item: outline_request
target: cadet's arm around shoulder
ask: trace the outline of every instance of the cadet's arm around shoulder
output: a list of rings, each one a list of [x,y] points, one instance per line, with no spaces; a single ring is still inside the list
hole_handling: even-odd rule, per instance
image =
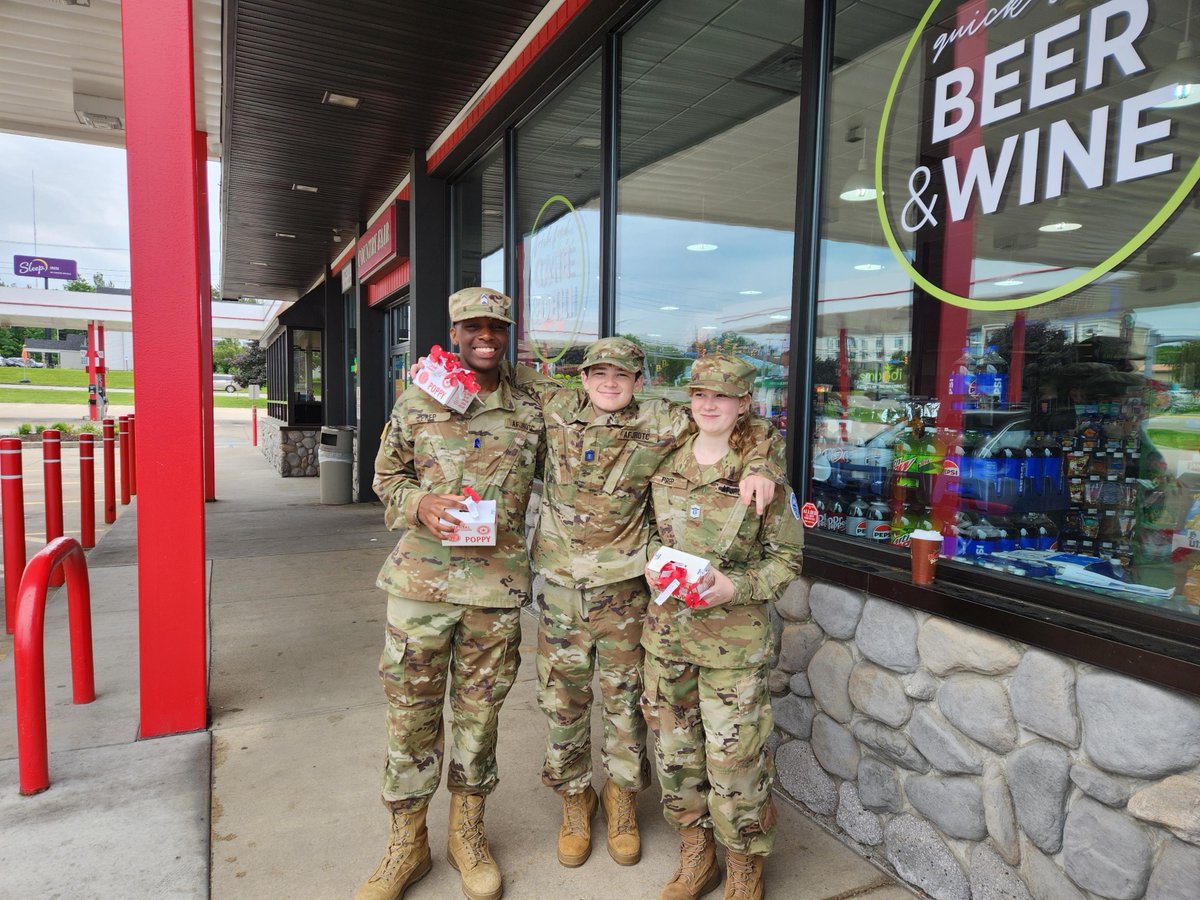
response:
[[[756,600],[745,602],[766,602],[777,597],[784,587],[801,574],[804,532],[799,517],[799,507],[794,491],[785,483],[767,513],[759,533],[759,539],[763,548],[763,557],[747,571],[753,585],[752,591]]]

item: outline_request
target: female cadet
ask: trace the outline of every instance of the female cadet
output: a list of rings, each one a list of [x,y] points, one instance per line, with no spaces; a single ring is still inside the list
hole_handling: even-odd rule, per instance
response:
[[[774,842],[773,767],[766,745],[772,726],[767,674],[772,636],[766,605],[799,573],[803,535],[794,492],[779,491],[763,518],[738,500],[755,367],[735,356],[713,353],[694,362],[690,376],[691,411],[699,432],[669,457],[651,480],[654,523],[649,549],[651,555],[663,545],[706,558],[711,566],[700,587],[706,606],[691,607],[675,596],[650,607],[642,639],[645,650],[643,712],[656,741],[655,756],[666,818],[681,834],[681,856],[678,869],[659,895],[661,900],[693,900],[714,889],[720,881],[713,834],[727,849],[725,900],[762,897],[762,863]],[[647,568],[647,578],[657,594],[657,576]]]

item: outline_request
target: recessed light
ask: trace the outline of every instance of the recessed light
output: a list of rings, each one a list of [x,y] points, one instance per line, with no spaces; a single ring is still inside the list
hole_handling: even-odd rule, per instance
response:
[[[780,314],[773,314],[768,317],[774,320],[786,320],[790,319],[790,315]]]
[[[317,193],[319,189],[317,187],[298,183],[293,183],[290,190],[300,192]]]
[[[759,290],[746,290],[738,291],[739,295],[746,296],[757,296],[762,294],[763,292]]]
[[[1198,251],[1194,251],[1191,255],[1194,257],[1200,257],[1200,250],[1196,250]]]
[[[269,265],[270,264],[266,262],[256,261],[252,264],[263,267],[268,267]]]
[[[862,263],[854,266],[854,269],[860,271],[878,271],[884,268],[883,264],[871,263]]]
[[[324,104],[337,106],[352,109],[357,109],[361,102],[360,98],[347,95],[338,94],[330,91],[326,91],[321,102]]]
[[[650,337],[661,337],[661,334],[655,333],[648,333],[647,336]]]
[[[575,140],[574,145],[576,147],[592,149],[601,147],[601,141],[599,137],[584,135]]]
[[[1039,227],[1039,231],[1051,233],[1057,233],[1073,231],[1082,228],[1082,224],[1065,221],[1060,221],[1043,225]]]
[[[667,305],[669,306],[665,306],[659,307],[660,311],[676,311],[680,309],[678,306],[673,306]]]
[[[717,250],[719,245],[701,242],[687,245],[686,250],[694,252],[709,252]]]
[[[501,215],[501,210],[496,209],[492,208],[484,208],[482,212],[483,215],[486,216],[496,217]]]
[[[1017,286],[1023,284],[1022,280],[1014,278],[1007,278],[1000,280],[993,283],[994,286],[1008,287],[1013,286]]]
[[[276,232],[274,237],[285,239],[295,239],[296,235],[293,233]]]
[[[704,330],[715,330],[719,327],[718,326],[712,325],[706,325],[700,327]]]

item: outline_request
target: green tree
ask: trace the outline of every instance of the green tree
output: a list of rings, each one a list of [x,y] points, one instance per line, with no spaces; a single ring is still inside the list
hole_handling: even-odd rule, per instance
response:
[[[19,357],[26,338],[31,336],[36,337],[41,330],[16,326],[0,328],[0,356],[11,357]]]
[[[95,272],[89,280],[78,275],[74,280],[67,282],[64,286],[64,290],[78,292],[94,292],[102,288],[111,288],[116,286],[111,282],[106,280],[102,273]]]
[[[212,352],[214,372],[230,373],[233,359],[246,349],[242,342],[233,338],[223,338],[214,343]]]
[[[261,349],[257,341],[252,341],[249,346],[244,349],[230,360],[230,370],[240,384],[245,385],[255,384],[266,385],[266,358],[265,351]]]
[[[1200,341],[1191,341],[1182,345],[1179,350],[1178,360],[1175,365],[1175,372],[1177,383],[1190,390],[1200,389]]]

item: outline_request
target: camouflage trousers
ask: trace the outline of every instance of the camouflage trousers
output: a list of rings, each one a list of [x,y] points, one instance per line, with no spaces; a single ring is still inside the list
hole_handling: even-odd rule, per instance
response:
[[[549,727],[542,781],[562,795],[585,791],[592,779],[591,720],[593,670],[598,666],[604,735],[602,758],[609,777],[622,790],[642,790],[649,782],[649,767],[646,748],[646,726],[639,707],[642,659],[641,634],[649,597],[645,581],[639,578],[580,591],[546,582],[538,638],[537,670],[539,683],[539,703],[548,720]]]
[[[776,813],[771,791],[775,768],[766,744],[773,722],[765,668],[716,669],[665,660],[647,652],[644,667],[645,691],[642,702],[645,718],[655,738],[655,761],[663,796],[664,816],[673,827],[713,827],[717,840],[730,850],[758,855],[769,855],[774,842]]]
[[[499,711],[516,678],[520,659],[520,610],[483,608],[389,596],[385,646],[379,667],[387,700],[388,746],[382,799],[394,810],[418,808],[432,796],[440,782],[444,745],[443,710],[448,677],[450,683],[451,745],[448,787],[454,793],[490,794],[498,780],[495,754]]]

